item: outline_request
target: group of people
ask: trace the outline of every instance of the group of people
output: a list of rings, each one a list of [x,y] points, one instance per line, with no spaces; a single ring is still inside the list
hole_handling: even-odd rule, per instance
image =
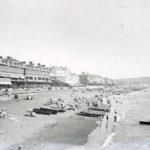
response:
[[[53,104],[57,106],[59,110],[60,109],[64,109],[65,106],[64,101],[62,98],[54,99],[51,98],[48,100],[47,101],[45,104],[45,105],[50,106],[54,105]]]
[[[5,88],[6,89],[1,89],[2,95],[8,95],[9,97],[9,89]]]

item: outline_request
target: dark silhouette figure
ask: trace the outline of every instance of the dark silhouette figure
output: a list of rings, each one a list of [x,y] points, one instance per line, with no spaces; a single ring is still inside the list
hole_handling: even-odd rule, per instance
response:
[[[22,145],[19,145],[18,150],[22,150]]]
[[[115,114],[114,116],[114,122],[118,121],[117,120],[117,116]]]

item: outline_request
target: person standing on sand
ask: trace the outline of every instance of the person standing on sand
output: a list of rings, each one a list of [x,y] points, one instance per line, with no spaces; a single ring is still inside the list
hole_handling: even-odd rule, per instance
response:
[[[108,123],[109,117],[107,113],[106,120],[106,130],[108,127]]]
[[[117,116],[115,114],[114,116],[114,122],[118,121],[117,120]]]
[[[117,120],[117,111],[115,109],[114,118],[114,122],[118,121]]]
[[[108,122],[109,117],[108,114],[106,117],[106,118]]]
[[[104,116],[100,115],[100,125],[99,123],[100,129],[102,125],[102,121],[103,117]]]

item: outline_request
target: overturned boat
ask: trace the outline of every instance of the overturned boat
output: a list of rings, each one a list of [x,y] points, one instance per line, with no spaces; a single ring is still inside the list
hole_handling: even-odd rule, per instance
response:
[[[50,112],[50,114],[57,114],[58,110],[57,109],[53,109],[45,107],[41,107],[39,108],[43,111]]]
[[[52,113],[48,110],[44,110],[40,108],[34,108],[33,111],[34,112],[37,114],[39,114],[50,115]]]
[[[56,114],[58,112],[65,112],[65,110],[63,109],[61,109],[53,107],[40,107],[41,111],[42,110],[50,111],[52,114]]]
[[[78,114],[78,115],[91,117],[98,117],[102,115],[96,114],[95,114],[87,112],[82,112],[82,111],[76,114]]]
[[[87,108],[77,113],[79,115],[83,116],[96,117],[103,117],[106,113],[103,111],[98,111],[89,109],[91,108]]]
[[[42,107],[38,108],[34,108],[33,111],[34,112],[38,114],[46,114],[44,115],[57,114],[59,112],[65,112],[65,110],[60,108],[56,105],[54,105],[52,106]]]
[[[102,116],[103,118],[104,114],[102,114],[98,113],[100,114],[96,113],[95,113],[80,111],[82,112],[77,113],[78,115],[90,117],[98,117]]]

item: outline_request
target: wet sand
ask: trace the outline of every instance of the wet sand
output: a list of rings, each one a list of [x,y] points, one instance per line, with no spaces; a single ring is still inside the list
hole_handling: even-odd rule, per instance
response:
[[[87,142],[87,138],[90,133],[91,133],[93,129],[97,127],[96,123],[95,122],[95,118],[81,118],[80,116],[72,115],[69,114],[69,115],[61,117],[59,116],[57,119],[57,123],[55,126],[51,127],[47,127],[43,129],[38,133],[31,138],[26,139],[26,141],[22,143],[24,150],[31,150],[35,149],[35,150],[43,148],[44,149],[57,149],[57,150],[61,149],[61,150],[69,148],[74,147],[85,144]]]

